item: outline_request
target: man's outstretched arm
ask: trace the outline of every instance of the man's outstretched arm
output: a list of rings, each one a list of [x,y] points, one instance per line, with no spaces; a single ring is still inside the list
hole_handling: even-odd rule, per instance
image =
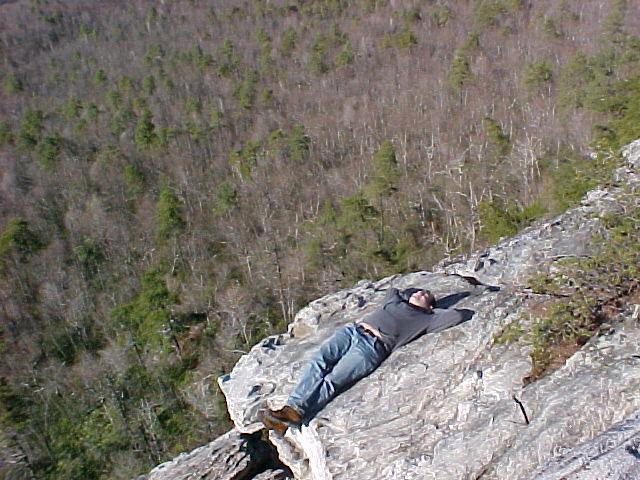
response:
[[[429,324],[426,333],[437,333],[461,323],[465,320],[462,313],[454,309],[435,309],[434,312],[429,320]]]

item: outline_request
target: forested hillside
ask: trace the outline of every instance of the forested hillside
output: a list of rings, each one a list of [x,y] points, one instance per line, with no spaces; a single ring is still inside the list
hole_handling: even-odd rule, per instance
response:
[[[0,423],[0,477],[15,479],[128,479],[173,456],[208,441],[229,428],[216,379],[263,335],[284,330],[299,308],[312,299],[363,279],[428,268],[443,257],[471,251],[575,204],[586,190],[607,179],[621,144],[640,137],[640,5],[625,0],[405,0],[184,0],[21,0],[0,4]]]

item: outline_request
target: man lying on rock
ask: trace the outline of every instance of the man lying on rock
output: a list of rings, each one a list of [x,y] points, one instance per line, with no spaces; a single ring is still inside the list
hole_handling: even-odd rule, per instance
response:
[[[308,363],[299,382],[290,395],[285,406],[278,410],[265,409],[260,412],[260,419],[265,427],[283,435],[289,426],[298,426],[309,420],[336,396],[373,371],[394,351],[425,333],[435,333],[463,322],[463,316],[457,309],[436,309],[436,299],[430,291],[410,288],[400,292],[395,288],[390,288],[381,306],[358,323],[350,323],[336,330],[334,334],[324,342]]]

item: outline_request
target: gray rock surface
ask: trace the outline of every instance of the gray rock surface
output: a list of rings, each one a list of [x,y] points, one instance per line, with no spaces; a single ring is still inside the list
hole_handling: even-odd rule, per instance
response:
[[[392,354],[378,370],[333,401],[305,427],[288,430],[284,438],[269,433],[282,461],[289,466],[297,479],[516,479],[530,475],[541,465],[565,455],[572,447],[593,438],[640,410],[640,327],[631,309],[607,335],[593,339],[554,373],[525,387],[522,381],[531,368],[528,345],[497,345],[492,340],[514,319],[525,323],[548,298],[526,291],[525,279],[534,272],[552,271],[558,258],[587,255],[596,247],[589,242],[600,227],[599,214],[621,212],[618,200],[625,188],[640,186],[637,170],[640,162],[640,141],[625,150],[628,166],[616,172],[621,185],[589,193],[580,206],[471,257],[441,263],[433,271],[391,277],[375,282],[362,281],[354,287],[316,300],[300,311],[286,333],[263,340],[238,362],[231,373],[218,379],[227,400],[230,415],[239,431],[249,433],[262,429],[256,413],[265,403],[276,409],[284,403],[310,353],[338,326],[361,318],[379,304],[387,287],[427,287],[456,308],[473,310],[473,319],[442,333],[424,336]],[[514,397],[521,403],[528,418],[528,425]]]
[[[601,480],[606,478],[629,479],[640,479],[640,412],[623,421],[616,424],[605,432],[566,453],[554,461],[550,462],[539,468],[530,476],[529,480]]]

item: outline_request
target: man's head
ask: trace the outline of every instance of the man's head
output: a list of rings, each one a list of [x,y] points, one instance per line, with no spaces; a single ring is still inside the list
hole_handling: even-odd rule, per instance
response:
[[[418,290],[411,295],[409,299],[409,303],[413,305],[417,306],[425,310],[430,311],[435,308],[436,302],[435,296],[428,290]]]

